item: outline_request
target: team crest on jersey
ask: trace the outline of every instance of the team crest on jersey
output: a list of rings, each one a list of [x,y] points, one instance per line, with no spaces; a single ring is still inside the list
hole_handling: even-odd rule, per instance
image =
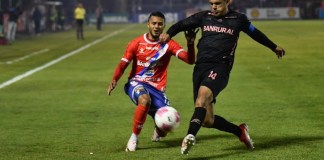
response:
[[[143,76],[148,77],[152,77],[154,74],[154,70],[152,68],[151,70],[147,70],[144,74]]]
[[[145,49],[141,48],[140,47],[139,53],[143,54]]]
[[[208,15],[216,16],[216,14],[211,12],[208,12]]]
[[[139,85],[134,88],[134,92],[138,94],[142,91],[140,90],[144,90],[144,87],[141,85]]]

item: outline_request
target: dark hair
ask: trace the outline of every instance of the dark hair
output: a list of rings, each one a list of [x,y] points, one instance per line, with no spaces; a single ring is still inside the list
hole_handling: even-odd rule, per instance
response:
[[[147,21],[149,22],[150,18],[153,16],[154,16],[158,17],[163,18],[164,22],[165,21],[165,17],[163,13],[159,11],[155,11],[157,12],[152,12],[149,16]]]

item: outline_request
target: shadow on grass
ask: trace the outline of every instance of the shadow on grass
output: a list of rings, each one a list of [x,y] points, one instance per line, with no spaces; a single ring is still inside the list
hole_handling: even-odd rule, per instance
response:
[[[291,137],[286,136],[284,137],[272,137],[256,138],[259,139],[264,139],[263,141],[255,143],[255,148],[253,152],[263,151],[264,150],[276,148],[285,148],[291,146],[298,146],[312,142],[320,141],[324,140],[324,136],[289,136]],[[216,155],[212,156],[208,156],[190,157],[184,159],[193,160],[199,160],[203,159],[204,160],[221,158],[225,158],[235,154],[236,155],[252,153],[250,152],[240,144],[234,147],[223,149],[223,151],[231,151],[231,153],[227,153],[219,154],[220,153],[221,152],[216,152],[214,153],[219,153]],[[207,138],[203,140],[209,139],[220,138],[228,138],[231,136],[204,136],[206,137],[201,137],[201,139],[205,138]],[[211,150],[212,152],[212,147]]]
[[[270,137],[258,138],[258,139],[263,141],[257,142],[256,141],[254,145],[255,147],[254,151],[271,149],[275,148],[292,146],[301,145],[311,142],[319,141],[324,140],[324,136],[287,136],[283,137]],[[233,147],[226,150],[242,150],[242,148],[240,147]],[[262,140],[263,138],[264,140]]]
[[[220,158],[229,158],[233,155],[241,155],[250,154],[253,152],[257,152],[277,148],[286,148],[290,146],[298,146],[311,143],[310,142],[324,141],[324,136],[285,136],[281,137],[255,137],[258,141],[255,142],[255,149],[252,151],[246,149],[243,144],[238,142],[236,146],[234,147],[225,148],[221,149],[216,152],[213,147],[209,149],[214,155],[209,154],[205,156],[196,156],[190,155],[180,159],[195,160],[208,160]],[[140,150],[161,149],[167,148],[171,148],[175,147],[180,149],[181,141],[182,143],[182,138],[175,138],[171,139],[164,139],[159,142],[151,142],[156,143],[164,144],[155,147],[149,146],[151,147],[139,147]],[[199,135],[197,143],[206,143],[210,140],[217,142],[217,139],[233,139],[237,138],[231,134],[225,135],[210,134],[212,135]],[[199,152],[198,148],[194,152]]]
[[[156,143],[163,144],[163,146],[160,145],[155,147],[139,147],[139,149],[151,149],[153,148],[158,149],[171,148],[176,147],[174,148],[179,148],[179,151],[183,139],[181,138],[174,138],[172,139],[162,139],[161,141],[157,142],[153,142],[151,143]],[[204,143],[204,141],[213,140],[224,138],[232,138],[235,136],[229,135],[199,135],[198,138],[199,138],[198,141],[200,143]]]

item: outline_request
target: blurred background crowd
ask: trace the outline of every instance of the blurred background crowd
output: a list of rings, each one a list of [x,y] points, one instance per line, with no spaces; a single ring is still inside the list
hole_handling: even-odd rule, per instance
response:
[[[87,25],[95,24],[97,20],[98,14],[101,14],[103,24],[116,23],[141,23],[145,22],[148,14],[153,11],[161,11],[165,13],[168,22],[175,22],[188,16],[196,12],[209,9],[209,5],[207,0],[162,0],[158,1],[148,0],[0,0],[0,27],[1,30],[0,37],[7,33],[11,20],[17,21],[17,32],[21,34],[27,34],[38,35],[42,32],[54,32],[67,30],[74,27],[74,17],[73,12],[78,2],[82,2],[87,12],[85,21]],[[232,0],[231,4],[231,8],[240,12],[246,13],[250,19],[258,19],[262,20],[266,19],[324,19],[324,0]]]

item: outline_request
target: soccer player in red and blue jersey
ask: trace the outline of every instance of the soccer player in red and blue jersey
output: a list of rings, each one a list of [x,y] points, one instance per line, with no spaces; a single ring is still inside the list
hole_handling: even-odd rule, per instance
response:
[[[189,64],[193,64],[195,60],[194,40],[197,32],[191,30],[185,32],[187,43],[188,51],[185,51],[176,41],[171,40],[166,43],[159,43],[159,37],[165,27],[165,16],[160,12],[154,12],[149,15],[147,24],[148,32],[136,38],[129,43],[126,50],[120,62],[115,70],[113,77],[108,87],[107,92],[109,96],[112,90],[116,87],[118,79],[120,79],[128,65],[132,62],[132,68],[129,75],[129,79],[124,88],[125,92],[137,106],[135,110],[133,124],[133,128],[131,136],[127,144],[126,151],[135,151],[138,143],[138,138],[146,119],[147,113],[154,119],[155,112],[160,108],[170,106],[169,101],[165,93],[167,81],[167,70],[171,57],[175,56],[179,59]],[[152,137],[152,141],[159,141],[161,136],[162,137],[166,136],[167,132],[161,131],[156,126]]]
[[[189,30],[201,27],[202,35],[197,46],[198,50],[193,75],[193,84],[195,109],[190,122],[187,134],[183,141],[181,148],[181,154],[188,154],[189,150],[195,143],[196,135],[201,127],[212,128],[231,133],[237,136],[241,142],[245,144],[247,148],[252,149],[254,148],[252,140],[249,135],[248,127],[246,124],[236,125],[230,122],[218,115],[214,114],[213,109],[213,104],[216,103],[216,97],[226,86],[229,80],[229,76],[234,63],[235,52],[240,32],[242,31],[256,41],[272,50],[280,60],[285,54],[285,50],[271,41],[268,37],[255,27],[253,25],[244,14],[233,11],[228,8],[231,0],[209,0],[210,10],[197,13],[185,19],[178,22],[170,27],[166,33],[160,35],[161,42],[165,42],[178,33],[185,30]]]

